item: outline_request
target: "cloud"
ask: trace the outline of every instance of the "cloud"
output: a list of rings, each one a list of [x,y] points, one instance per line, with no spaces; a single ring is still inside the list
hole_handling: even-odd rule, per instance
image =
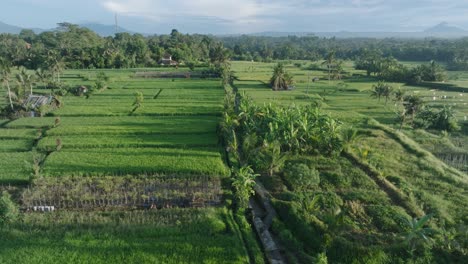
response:
[[[260,30],[313,30],[320,31],[338,28],[349,30],[363,29],[374,30],[381,28],[388,30],[411,27],[416,28],[435,24],[441,21],[455,22],[467,24],[468,20],[462,17],[468,10],[468,6],[464,0],[455,0],[451,1],[441,0],[394,0],[390,1],[384,0],[99,0],[101,4],[106,10],[123,16],[144,18],[149,21],[167,24],[190,25],[198,23],[203,23],[214,28],[232,29],[232,31],[245,32]]]
[[[266,1],[244,0],[191,0],[173,0],[171,1],[157,0],[152,1],[148,0],[105,0],[102,4],[107,10],[124,15],[140,15],[157,20],[167,17],[176,16],[205,17],[215,17],[234,22],[240,22],[254,18],[266,13],[271,12],[275,9],[276,5]]]

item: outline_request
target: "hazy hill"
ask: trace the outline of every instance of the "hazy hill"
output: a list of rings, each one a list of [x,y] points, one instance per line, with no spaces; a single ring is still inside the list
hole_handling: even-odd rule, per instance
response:
[[[116,31],[115,26],[111,25],[107,25],[95,23],[87,23],[85,24],[80,24],[79,26],[88,28],[93,31],[102,36],[110,36],[114,35]],[[23,28],[11,25],[1,22],[0,23],[0,34],[3,33],[19,34]],[[45,29],[33,28],[35,29],[31,29],[38,34],[39,33],[46,31],[51,31],[56,29]],[[122,33],[120,32],[125,32],[133,34],[135,32],[132,32],[124,28],[120,27],[118,27],[117,32]]]
[[[0,33],[5,33],[18,34],[22,29],[22,28],[15,26],[3,23],[4,22],[0,22]]]
[[[106,37],[108,36],[112,36],[116,33],[116,29],[114,25],[107,25],[95,23],[88,23],[84,24],[80,24],[81,27],[85,27],[95,32],[99,35]],[[118,33],[124,33],[124,32],[132,34],[137,32],[133,32],[121,27],[118,27],[117,30]]]
[[[433,27],[427,29],[423,32],[429,33],[433,33],[450,34],[448,33],[455,34],[457,33],[462,34],[467,34],[468,32],[468,31],[465,30],[454,26],[449,25],[447,22],[443,22]]]

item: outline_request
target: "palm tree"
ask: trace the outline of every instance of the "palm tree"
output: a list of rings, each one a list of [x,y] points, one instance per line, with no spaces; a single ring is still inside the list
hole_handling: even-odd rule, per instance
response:
[[[336,79],[341,80],[342,76],[343,68],[343,61],[339,60],[338,60],[332,68],[332,74],[334,79]]]
[[[393,88],[393,87],[389,85],[385,85],[383,92],[383,96],[385,97],[385,105],[386,105],[389,99],[392,94],[394,89]]]
[[[7,90],[9,101],[10,106],[13,111],[14,109],[13,102],[12,98],[13,94],[11,90],[10,84],[11,78],[11,70],[9,62],[8,62],[5,60],[0,60],[1,81],[4,86],[7,87]]]
[[[386,101],[384,102],[387,103],[390,96],[391,96],[393,89],[393,87],[389,85],[382,81],[381,81],[374,85],[373,84],[373,89],[371,93],[371,97],[378,98],[379,103],[381,98],[381,97],[385,97]]]
[[[405,90],[401,89],[401,87],[397,89],[394,93],[394,98],[395,102],[402,102],[406,92]]]
[[[424,102],[422,98],[418,96],[414,95],[409,95],[404,97],[403,102],[405,116],[411,115],[412,120],[413,122],[417,113],[423,108]]]
[[[58,53],[54,51],[49,51],[47,61],[48,59],[48,66],[51,71],[52,71],[53,75],[53,77],[57,76],[57,82],[60,83],[60,73],[65,69],[65,65],[61,58],[60,60]]]
[[[19,69],[20,71],[16,76],[18,82],[25,90],[25,95],[26,93],[26,89],[29,89],[30,91],[30,95],[33,95],[34,76],[29,73],[25,67],[20,67]]]
[[[326,55],[325,60],[322,64],[322,65],[326,65],[328,72],[328,78],[329,82],[331,80],[331,76],[332,70],[336,62],[336,51],[331,51]]]
[[[289,86],[293,83],[293,79],[291,75],[290,75],[285,71],[284,66],[282,63],[278,63],[274,68],[273,70],[273,74],[271,78],[270,83],[273,89],[274,90],[278,90],[282,89],[287,90]]]

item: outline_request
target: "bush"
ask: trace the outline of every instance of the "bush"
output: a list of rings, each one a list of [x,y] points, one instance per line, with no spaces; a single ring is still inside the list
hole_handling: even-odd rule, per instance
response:
[[[327,183],[339,188],[345,187],[349,187],[350,186],[349,177],[345,177],[344,175],[334,172],[327,172],[323,173],[322,181],[322,185],[326,187]]]
[[[458,124],[453,111],[451,107],[445,106],[439,111],[434,111],[431,109],[426,109],[418,113],[413,125],[417,128],[429,129],[433,129],[451,132],[460,130],[460,126]]]
[[[284,171],[284,176],[289,185],[295,190],[304,191],[312,188],[320,183],[320,179],[319,172],[315,168],[311,168],[304,163],[294,164],[288,163]]]

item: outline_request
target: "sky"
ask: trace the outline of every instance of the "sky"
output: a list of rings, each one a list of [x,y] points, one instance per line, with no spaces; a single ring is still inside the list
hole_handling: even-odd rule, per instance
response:
[[[136,32],[147,33],[168,33],[173,27],[184,33],[238,34],[270,31],[283,32],[324,32],[347,31],[359,32],[386,31],[421,31],[442,22],[447,22],[452,25],[468,29],[468,0],[0,0],[0,22],[28,28],[54,28],[57,22],[114,24],[114,17],[117,13],[119,26]]]

